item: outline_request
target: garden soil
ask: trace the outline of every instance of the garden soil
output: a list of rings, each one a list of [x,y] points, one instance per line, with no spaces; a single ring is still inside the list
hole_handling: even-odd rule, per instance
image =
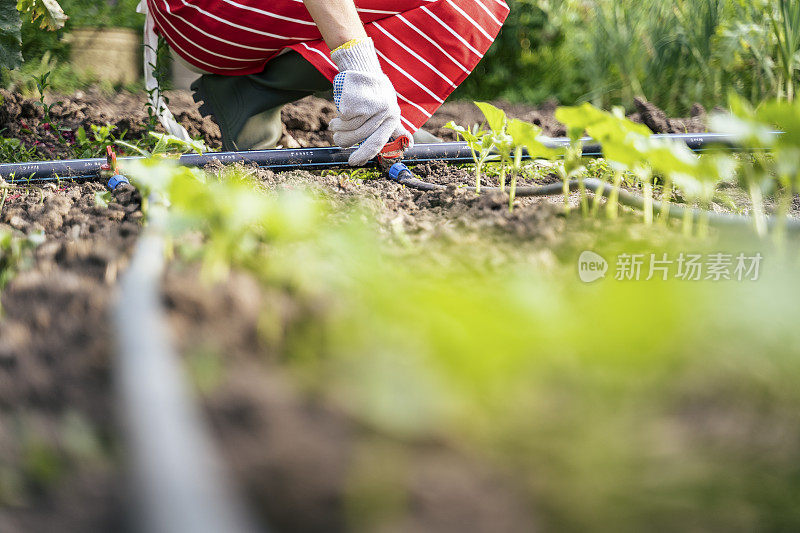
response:
[[[95,205],[94,195],[103,188],[96,183],[24,188],[7,197],[1,223],[20,232],[43,231],[47,241],[36,249],[33,267],[16,276],[1,295],[5,314],[0,324],[0,453],[5,480],[0,511],[0,531],[61,531],[118,531],[125,522],[121,506],[125,498],[110,375],[113,332],[109,323],[109,308],[114,299],[114,285],[134,246],[142,216],[139,196],[127,186],[118,189],[108,208]],[[225,284],[205,288],[193,268],[175,264],[165,282],[165,302],[175,334],[190,363],[201,350],[211,347],[227,356],[225,380],[203,398],[226,459],[251,502],[265,521],[287,531],[344,531],[349,516],[345,498],[353,492],[353,464],[367,487],[396,483],[412,504],[410,513],[400,514],[390,505],[379,518],[394,531],[521,531],[535,522],[510,475],[497,470],[442,441],[401,441],[364,427],[323,402],[310,399],[294,388],[274,353],[267,360],[257,334],[259,310],[266,304],[284,307],[286,320],[305,318],[289,296],[260,292],[250,278],[236,274]],[[267,188],[310,188],[327,193],[344,204],[357,199],[373,209],[383,230],[392,235],[399,223],[405,234],[422,241],[448,235],[454,242],[493,228],[498,235],[510,233],[546,248],[558,237],[564,222],[554,207],[536,208],[532,201],[518,202],[515,213],[508,213],[506,194],[473,197],[454,187],[468,176],[462,171],[435,162],[419,169],[422,177],[451,187],[426,195],[383,180],[351,180],[346,174],[276,173],[249,168]],[[360,463],[364,449],[369,460],[382,461],[384,456],[402,460],[402,476],[382,479]],[[30,447],[43,457],[30,464]]]
[[[173,262],[165,279],[164,300],[176,338],[191,370],[209,348],[227,355],[222,381],[207,389],[196,384],[223,454],[253,509],[268,523],[283,531],[341,531],[350,528],[387,531],[531,531],[537,523],[510,472],[503,472],[448,441],[399,439],[358,423],[342,411],[297,389],[278,358],[259,341],[258,310],[269,304],[287,321],[304,319],[311,313],[286,293],[261,290],[249,277],[234,273],[227,282],[208,287],[200,282],[196,267]],[[107,208],[96,205],[95,193],[104,190],[98,183],[65,183],[11,190],[0,213],[0,227],[22,234],[43,231],[46,240],[32,254],[31,263],[7,285],[0,296],[4,314],[0,320],[0,531],[121,531],[126,527],[126,493],[110,375],[114,333],[108,320],[117,282],[139,235],[142,216],[139,196],[129,185],[118,188]],[[406,242],[470,242],[492,234],[495,247],[471,246],[477,256],[464,259],[479,268],[501,268],[504,260],[554,261],[551,250],[563,239],[565,222],[555,205],[561,199],[519,198],[509,213],[507,194],[473,196],[455,186],[473,181],[468,171],[434,162],[414,169],[422,179],[447,186],[438,192],[422,193],[385,180],[360,180],[344,173],[273,172],[252,167],[244,169],[269,188],[311,187],[348,206],[357,200],[374,213],[379,234]],[[61,98],[53,111],[63,129],[109,122],[129,136],[141,135],[145,114],[142,97],[90,93]],[[14,136],[56,158],[62,145],[44,125],[41,106],[4,92],[0,120],[5,136]],[[325,100],[308,98],[284,109],[285,146],[327,145],[330,140],[326,127],[334,108]],[[212,146],[219,146],[219,132],[212,120],[200,116],[188,93],[171,94],[171,107],[180,121]],[[471,103],[446,104],[431,120],[427,129],[448,138],[441,126],[453,117],[462,123],[480,119]],[[552,117],[553,107],[502,106],[513,116],[539,122],[551,136],[562,133]],[[672,129],[701,122],[699,109],[683,123],[673,122],[642,103],[639,117]],[[368,522],[353,524],[353,500],[375,509]],[[397,493],[403,495],[406,512],[398,512]],[[394,482],[395,493],[374,493]]]
[[[44,107],[36,100],[0,89],[0,135],[21,139],[29,148],[36,148],[41,159],[58,159],[69,155],[69,144],[74,142],[74,132],[80,127],[89,132],[92,125],[113,125],[112,133],[117,139],[136,140],[145,135],[148,116],[145,96],[125,92],[109,95],[97,89],[80,91],[72,95],[48,95],[44,101],[51,106],[49,121],[45,118]],[[332,145],[332,135],[327,129],[328,123],[336,115],[333,102],[315,97],[307,97],[295,103],[285,106],[282,113],[284,133],[279,146],[290,148]],[[670,118],[653,104],[637,99],[635,103],[636,111],[629,116],[633,121],[644,123],[656,133],[693,133],[706,131],[706,111],[700,104],[694,104],[687,118]],[[200,137],[212,149],[219,149],[221,145],[220,131],[212,117],[201,115],[198,105],[187,91],[167,91],[170,108],[178,120],[193,137]],[[483,118],[478,108],[470,101],[446,102],[422,128],[445,140],[456,140],[455,133],[443,127],[449,120],[466,126],[483,123]],[[557,102],[548,102],[538,107],[504,102],[492,102],[513,117],[529,121],[539,125],[547,136],[566,136],[565,127],[554,118]],[[155,130],[163,131],[159,124]]]

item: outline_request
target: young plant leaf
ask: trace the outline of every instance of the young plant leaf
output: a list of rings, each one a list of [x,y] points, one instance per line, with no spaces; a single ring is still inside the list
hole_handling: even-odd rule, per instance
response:
[[[455,131],[459,136],[469,143],[473,143],[478,141],[478,137],[470,130],[456,124],[452,121],[450,121],[443,126],[446,128]]]
[[[486,102],[475,102],[486,118],[488,124],[493,133],[498,134],[504,130],[507,120],[506,115],[504,111]]]
[[[516,119],[512,119],[508,124],[508,133],[512,138],[515,146],[521,146],[526,148],[531,159],[539,158],[550,159],[555,159],[564,151],[554,149],[547,147],[539,140],[542,130],[541,128],[531,123]]]
[[[94,195],[95,205],[98,207],[107,208],[112,197],[110,191],[96,191]]]

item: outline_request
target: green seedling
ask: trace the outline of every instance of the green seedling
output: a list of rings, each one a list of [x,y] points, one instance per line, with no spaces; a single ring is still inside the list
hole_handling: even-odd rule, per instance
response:
[[[107,208],[112,198],[111,191],[95,191],[94,196],[95,205],[103,208]]]
[[[29,267],[32,261],[32,250],[44,242],[45,237],[43,232],[35,232],[25,236],[21,236],[10,230],[4,229],[0,229],[0,292],[15,277],[17,273]],[[3,203],[8,189],[4,189]],[[0,314],[2,314],[2,307],[0,307]]]
[[[37,153],[35,148],[29,148],[17,138],[10,138],[0,137],[0,161],[12,163],[29,161],[37,159]]]
[[[507,167],[511,163],[512,157],[513,140],[506,130],[508,121],[504,111],[486,102],[475,102],[484,115],[491,131],[491,138],[494,148],[499,156],[500,168],[499,184],[502,191],[505,191],[505,186]]]
[[[756,109],[740,98],[732,94],[729,101],[732,115],[718,115],[711,118],[711,126],[714,131],[735,135],[739,143],[750,149],[749,157],[738,160],[740,185],[749,191],[753,207],[753,214],[757,233],[762,236],[767,235],[766,215],[764,207],[764,196],[771,194],[776,195],[780,223],[775,226],[775,239],[783,240],[785,226],[784,222],[793,197],[800,189],[800,103],[780,101],[766,103]],[[775,135],[774,130],[782,131],[782,135]]]
[[[101,126],[90,124],[90,133],[87,133],[84,127],[80,126],[75,133],[75,138],[78,150],[80,150],[83,157],[92,157],[99,153],[104,153],[107,146],[116,142],[112,132],[116,127],[109,124]]]
[[[198,139],[186,141],[170,134],[164,134],[151,131],[147,133],[157,141],[151,152],[136,145],[116,139],[115,144],[133,151],[145,157],[152,157],[156,156],[169,157],[174,157],[185,153],[192,152],[200,154],[208,150],[203,141]]]
[[[523,149],[527,150],[528,154],[531,159],[541,158],[551,160],[555,159],[559,156],[561,152],[547,147],[543,144],[540,138],[542,132],[541,128],[531,123],[516,119],[513,119],[508,122],[507,129],[508,133],[512,140],[513,150],[511,184],[509,198],[509,209],[512,210],[515,196],[517,179],[522,169],[522,161]]]
[[[588,104],[578,107],[561,107],[556,110],[555,118],[566,125],[570,143],[565,152],[563,166],[558,167],[557,172],[563,183],[564,209],[568,214],[570,210],[569,203],[569,183],[571,179],[577,178],[579,182],[581,210],[586,217],[589,210],[583,180],[585,168],[582,161],[582,136],[592,124],[600,119],[599,110]]]
[[[49,79],[51,71],[45,71],[35,78],[36,87],[39,95],[39,100],[35,103],[39,106],[42,107],[46,124],[51,130],[57,141],[61,144],[68,144],[63,135],[64,130],[59,122],[54,117],[51,110],[57,105],[62,105],[63,101],[58,101],[48,105],[45,100],[45,94],[51,85]]]
[[[456,125],[452,120],[445,125],[445,127],[454,131],[467,143],[471,151],[475,166],[475,184],[476,194],[480,193],[482,171],[485,163],[498,158],[492,153],[494,145],[491,133],[486,131],[475,125],[470,129]]]

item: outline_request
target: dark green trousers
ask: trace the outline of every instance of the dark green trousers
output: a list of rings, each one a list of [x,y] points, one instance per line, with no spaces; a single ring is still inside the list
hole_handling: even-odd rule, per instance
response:
[[[297,52],[289,51],[269,61],[262,72],[258,74],[238,76],[228,76],[213,74],[204,74],[191,85],[195,100],[204,102],[199,111],[205,115],[212,114],[220,128],[224,151],[273,148],[279,141],[282,134],[281,109],[286,104],[319,92],[330,90],[332,86],[331,82]]]
[[[268,149],[275,147],[282,136],[281,110],[284,105],[314,94],[331,90],[333,84],[297,52],[289,51],[269,61],[261,73],[252,75],[232,76],[205,74],[192,84],[195,101],[203,102],[199,110],[205,115],[213,115],[221,131],[224,151]],[[434,143],[443,141],[422,129],[414,133],[414,143]]]

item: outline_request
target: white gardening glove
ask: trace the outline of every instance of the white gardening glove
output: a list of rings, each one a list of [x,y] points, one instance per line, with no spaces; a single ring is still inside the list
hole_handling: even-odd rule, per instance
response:
[[[382,72],[372,40],[365,38],[345,45],[331,53],[331,58],[341,72],[334,78],[334,99],[339,115],[330,121],[329,128],[333,133],[333,140],[340,147],[347,148],[361,143],[358,149],[353,152],[348,161],[351,166],[361,166],[376,156],[389,141],[403,135],[409,139],[409,147],[413,144],[412,136],[401,124],[396,92],[389,78]]]

